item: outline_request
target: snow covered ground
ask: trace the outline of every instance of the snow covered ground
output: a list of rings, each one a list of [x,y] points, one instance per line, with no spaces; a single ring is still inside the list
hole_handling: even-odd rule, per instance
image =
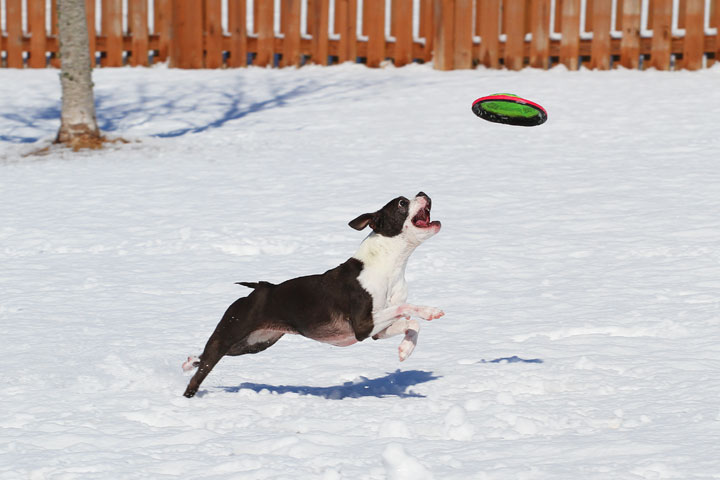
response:
[[[131,139],[102,151],[23,156],[48,144],[59,126],[59,72],[0,70],[0,367],[5,385],[0,402],[0,479],[437,479],[720,479],[720,134],[720,68],[694,72],[488,71],[435,72],[428,65],[372,70],[354,64],[327,68],[180,71],[164,68],[95,70],[99,124],[107,134]],[[366,234],[349,229],[346,222],[400,194],[411,195],[422,189],[433,197],[433,218],[443,221],[443,230],[414,253],[407,270],[411,302],[442,307],[447,316],[422,325],[418,346],[408,362],[397,362],[397,338],[340,348],[289,335],[264,353],[223,359],[191,400],[181,396],[188,380],[179,367],[189,354],[198,354],[228,304],[248,291],[232,282],[282,279],[325,271],[349,257]],[[469,111],[474,98],[496,92],[513,92],[545,105],[549,122],[533,129],[484,123]]]

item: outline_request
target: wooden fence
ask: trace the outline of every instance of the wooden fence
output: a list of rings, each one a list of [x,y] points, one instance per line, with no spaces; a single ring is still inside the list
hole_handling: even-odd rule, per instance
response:
[[[720,61],[720,0],[86,0],[92,58],[101,66],[143,66],[167,60],[172,68],[205,68],[302,65],[309,63],[324,65],[348,61],[362,62],[374,68],[389,60],[399,67],[412,62],[433,61],[435,68],[445,70],[483,66],[516,70],[526,67],[548,68],[559,63],[574,71],[581,66],[604,70],[619,65],[629,68],[698,69]],[[55,0],[0,0],[0,38],[1,66],[13,68],[59,66]]]

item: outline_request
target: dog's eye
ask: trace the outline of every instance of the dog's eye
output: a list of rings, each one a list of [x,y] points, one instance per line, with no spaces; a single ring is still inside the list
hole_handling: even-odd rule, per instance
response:
[[[407,200],[403,199],[401,199],[398,204],[400,208],[406,208],[409,204]]]

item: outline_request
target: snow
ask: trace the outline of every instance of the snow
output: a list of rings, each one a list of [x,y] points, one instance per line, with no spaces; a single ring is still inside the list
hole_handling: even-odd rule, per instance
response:
[[[94,73],[99,124],[107,134],[126,138],[102,151],[75,153],[52,149],[46,155],[26,155],[48,145],[60,124],[58,71],[0,70],[0,303],[4,389],[0,402],[0,479],[204,478],[211,479],[683,479],[720,478],[717,444],[720,437],[720,182],[716,115],[720,108],[720,67],[694,72],[550,70],[438,72],[420,65],[372,70],[355,64],[324,68],[185,71],[156,68],[97,69]],[[443,222],[443,230],[413,253],[407,271],[411,303],[443,308],[445,317],[421,324],[418,346],[407,362],[397,362],[398,337],[341,348],[287,335],[263,354],[223,358],[192,400],[181,397],[189,378],[180,368],[188,355],[198,354],[228,304],[249,292],[235,281],[280,280],[333,268],[352,254],[365,234],[350,229],[346,222],[400,194],[413,195],[421,189],[433,198],[433,218]],[[543,105],[550,115],[547,124],[529,129],[488,123],[471,114],[473,99],[495,92],[517,93]]]

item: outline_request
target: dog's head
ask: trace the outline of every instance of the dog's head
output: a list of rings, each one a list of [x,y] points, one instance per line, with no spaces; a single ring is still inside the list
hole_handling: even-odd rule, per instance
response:
[[[430,221],[431,201],[430,197],[423,192],[419,192],[412,201],[402,195],[392,200],[376,212],[363,214],[348,223],[351,227],[357,230],[361,230],[368,226],[377,234],[386,237],[392,237],[403,236],[409,243],[418,244],[439,232],[442,224],[438,221]]]

